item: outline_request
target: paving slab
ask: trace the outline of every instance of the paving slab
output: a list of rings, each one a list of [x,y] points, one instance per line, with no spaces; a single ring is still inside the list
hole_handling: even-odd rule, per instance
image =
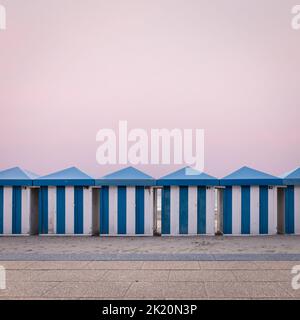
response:
[[[206,282],[205,287],[209,298],[264,298],[290,298],[291,296],[288,291],[282,288],[279,283],[267,282],[263,283],[257,282]]]
[[[287,281],[289,282],[281,282],[277,283],[282,287],[282,289],[287,291],[291,297],[293,297],[295,299],[300,299],[300,288],[298,289],[293,289],[291,281]]]
[[[255,262],[251,261],[198,261],[200,269],[205,270],[252,270],[256,270],[257,266]]]
[[[175,269],[182,269],[187,270],[200,269],[199,263],[196,261],[145,261],[142,266],[142,269],[166,269],[170,270]]]
[[[242,281],[261,282],[283,282],[291,280],[291,274],[290,270],[234,270],[233,273],[237,280],[238,281]]]
[[[254,264],[256,265],[256,269],[260,269],[273,270],[277,269],[280,270],[290,270],[296,265],[300,265],[300,261],[275,261],[277,262],[271,261],[255,261]]]
[[[114,269],[119,270],[123,270],[121,269],[128,270],[132,269],[134,270],[141,269],[143,265],[143,261],[92,261],[90,262],[83,267],[86,269],[105,269],[110,270]]]
[[[32,282],[65,282],[84,281],[88,281],[90,282],[103,280],[104,276],[107,272],[107,270],[65,270],[60,269],[58,270],[8,270],[6,275],[8,282],[12,281],[19,282],[23,281]]]
[[[92,282],[94,283],[86,282],[67,282],[61,283],[47,291],[44,295],[44,297],[57,298],[70,298],[68,297],[77,298],[122,298],[125,294],[129,287],[132,282],[106,282],[103,281],[99,282]]]
[[[108,281],[142,281],[155,282],[168,281],[169,271],[167,270],[109,270],[105,275],[105,280]]]
[[[34,297],[38,298],[43,296],[47,291],[55,287],[58,284],[55,282],[41,282],[37,283],[27,282],[7,282],[7,288],[4,290],[0,290],[0,298],[5,298],[9,297],[14,298],[18,297],[19,298],[25,298]]]
[[[236,279],[232,271],[216,270],[171,270],[169,276],[169,281],[178,281],[183,282],[188,281],[192,281],[196,282],[203,281],[207,282],[208,281],[218,281],[222,282],[225,281],[235,281]]]
[[[139,282],[132,284],[126,294],[126,298],[133,298],[140,299],[140,298],[144,299],[149,297],[152,298],[164,299],[169,297],[178,298],[192,297],[197,298],[206,298],[207,296],[204,285],[204,283],[186,282]]]
[[[31,261],[0,261],[0,266],[2,266],[7,270],[22,270],[26,269],[31,265],[34,263]]]
[[[80,270],[84,268],[84,267],[88,265],[89,261],[34,261],[34,262],[28,265],[26,269],[32,270],[36,269],[41,270],[48,270],[52,269],[57,270],[66,270],[64,269],[73,270]]]

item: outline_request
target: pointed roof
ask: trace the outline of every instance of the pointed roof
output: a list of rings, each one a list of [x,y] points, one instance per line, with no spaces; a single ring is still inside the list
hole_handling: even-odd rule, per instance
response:
[[[5,186],[31,186],[32,184],[32,180],[38,177],[38,175],[23,169],[19,167],[14,167],[1,171],[0,172],[0,185]]]
[[[219,184],[219,183],[218,179],[203,172],[200,172],[190,167],[184,167],[186,168],[181,168],[181,169],[162,177],[157,180],[157,185],[162,186],[174,185],[181,186],[215,186]]]
[[[290,172],[283,175],[283,183],[287,185],[300,185],[300,167],[299,167]]]
[[[220,180],[220,185],[226,186],[227,185],[282,185],[282,181],[283,180],[278,177],[259,171],[245,166],[228,175],[221,179]]]
[[[127,168],[122,169],[107,175],[99,179],[96,179],[96,185],[106,185],[127,186],[148,186],[155,185],[155,179],[152,177],[135,168],[131,167],[127,167]]]
[[[37,186],[89,186],[94,185],[94,179],[77,168],[75,167],[71,167],[51,174],[40,177],[39,178],[34,180],[33,184]]]

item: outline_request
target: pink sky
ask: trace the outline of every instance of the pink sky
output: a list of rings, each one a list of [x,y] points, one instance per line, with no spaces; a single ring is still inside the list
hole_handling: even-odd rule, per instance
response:
[[[91,175],[98,176],[117,169],[113,166],[102,167],[96,163],[96,150],[99,144],[95,140],[96,132],[102,128],[115,128],[120,120],[128,120],[130,128],[205,128],[205,171],[217,176],[222,176],[245,164],[275,174],[280,174],[300,165],[300,32],[291,28],[291,8],[298,2],[294,0],[208,0],[204,1],[180,0],[155,0],[151,1],[135,0],[0,0],[7,10],[7,30],[0,33],[0,169],[18,165],[40,174],[44,174],[72,165],[76,165]],[[171,170],[169,166],[145,166],[145,171],[157,177]]]

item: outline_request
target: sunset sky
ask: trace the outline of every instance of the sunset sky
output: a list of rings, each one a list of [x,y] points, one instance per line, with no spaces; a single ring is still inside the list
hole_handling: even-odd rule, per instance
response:
[[[100,128],[117,128],[119,120],[127,120],[130,128],[205,129],[205,171],[220,178],[245,164],[276,175],[300,166],[300,32],[291,28],[291,10],[297,0],[151,0],[0,0],[7,13],[7,29],[0,32],[0,170],[17,165],[42,175],[73,165],[96,177],[117,169],[121,166],[100,166],[96,161],[96,134]],[[172,170],[174,166],[149,166],[139,168],[157,177]]]

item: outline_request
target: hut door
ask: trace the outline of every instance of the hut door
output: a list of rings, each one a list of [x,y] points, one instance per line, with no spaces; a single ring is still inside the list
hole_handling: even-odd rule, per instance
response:
[[[30,234],[33,235],[37,235],[38,233],[38,203],[39,191],[36,187],[35,189],[31,189],[30,194],[31,192],[30,201],[30,206],[31,210],[30,215]]]
[[[48,234],[48,187],[46,187],[42,186],[39,191],[39,217],[38,215],[39,223],[39,234]]]
[[[285,189],[283,188],[278,188],[277,195],[277,233],[280,234],[284,234],[285,232],[285,208],[284,210],[285,204]]]
[[[161,234],[161,189],[159,188],[154,188],[153,191],[153,235],[158,236],[162,235]]]
[[[75,187],[74,194],[74,233],[77,234],[83,234],[83,187]]]
[[[12,234],[21,234],[21,209],[22,204],[21,203],[21,196],[22,192],[21,187],[13,187],[13,191],[12,210]]]

